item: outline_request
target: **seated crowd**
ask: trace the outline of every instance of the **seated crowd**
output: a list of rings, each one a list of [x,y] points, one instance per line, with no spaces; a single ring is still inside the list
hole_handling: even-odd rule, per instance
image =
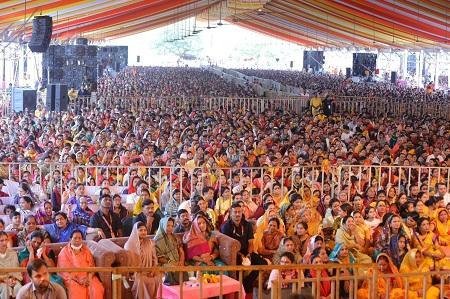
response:
[[[402,86],[394,86],[389,83],[366,84],[354,83],[351,79],[347,79],[341,74],[340,76],[329,74],[317,74],[295,71],[271,70],[251,69],[237,69],[235,70],[249,76],[254,76],[259,78],[270,79],[289,86],[300,87],[304,90],[316,91],[323,91],[327,90],[332,97],[347,96],[352,97],[356,96],[361,97],[374,97],[396,102],[439,101],[448,103],[450,100],[450,96],[442,91],[434,91],[427,86],[426,91],[422,88],[414,88]]]
[[[250,86],[245,87],[241,87],[226,81],[219,76],[201,68],[175,67],[130,67],[121,71],[114,77],[104,77],[99,80],[97,88],[99,96],[119,96],[123,97],[132,96],[143,96],[162,97],[166,96],[175,97],[208,97],[212,96],[241,97],[252,97],[256,96]]]
[[[401,118],[364,115],[340,115],[318,120],[309,115],[301,116],[279,111],[267,111],[259,115],[243,111],[183,111],[175,106],[134,113],[117,108],[111,111],[83,110],[80,114],[22,113],[0,119],[0,161],[9,163],[0,165],[4,217],[0,222],[0,266],[5,267],[27,266],[27,273],[13,273],[0,277],[0,298],[25,298],[27,292],[68,294],[68,298],[103,298],[102,282],[93,273],[73,272],[46,273],[46,267],[76,268],[94,266],[93,255],[82,239],[111,239],[128,236],[124,248],[133,256],[132,265],[139,266],[222,265],[217,236],[220,232],[238,241],[241,246],[237,259],[238,264],[276,264],[377,263],[381,272],[386,274],[424,272],[434,269],[450,269],[450,196],[448,192],[450,156],[449,122],[431,117],[417,118]],[[178,273],[161,275],[161,273],[134,274],[132,291],[135,298],[155,298],[159,281],[170,285],[181,283]],[[376,286],[380,296],[409,289],[408,298],[423,295],[423,278],[404,280],[379,278]],[[290,270],[272,271],[265,280],[265,289],[275,288],[279,278],[290,278],[335,276],[336,272],[318,271],[312,266],[308,271]],[[251,295],[258,272],[252,270],[242,279],[246,293]],[[331,281],[323,281],[320,286],[320,297],[331,298]],[[351,295],[351,284],[343,280],[340,289],[342,299]],[[361,280],[357,298],[368,298],[368,283]],[[426,277],[426,293],[436,293],[434,277]],[[68,242],[57,256],[48,243]],[[349,274],[353,269],[343,269],[341,275]],[[132,94],[137,85],[126,89]]]

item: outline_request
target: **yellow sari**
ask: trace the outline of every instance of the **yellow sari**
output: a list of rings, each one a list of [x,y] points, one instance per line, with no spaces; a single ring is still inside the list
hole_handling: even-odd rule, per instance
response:
[[[398,270],[388,255],[382,252],[377,258],[377,264],[381,256],[384,257],[388,260],[388,268],[385,273],[380,274],[394,274],[397,276],[390,278],[379,276],[377,278],[377,282],[376,286],[377,290],[377,295],[381,298],[386,298],[386,292],[390,289],[389,298],[392,298],[394,293],[401,291],[403,288],[403,284],[402,280],[398,275]],[[365,279],[360,289],[358,289],[357,294],[358,299],[369,299],[369,281]],[[373,274],[373,269],[369,269],[368,275],[370,278]]]
[[[404,274],[413,273],[426,273],[430,271],[429,265],[424,261],[418,265],[416,259],[417,253],[421,254],[417,247],[408,251],[403,260],[400,266],[400,273]],[[412,291],[419,292],[423,290],[423,284],[424,280],[422,275],[414,276],[408,277],[408,289]],[[430,285],[431,281],[431,277],[429,275],[425,275],[426,277],[426,285]]]
[[[436,211],[436,216],[435,220],[436,224],[436,232],[439,236],[439,238],[447,243],[447,246],[450,245],[450,221],[449,219],[444,223],[439,220],[439,214],[441,214],[441,212],[446,212],[448,216],[448,212],[446,208],[441,208]]]

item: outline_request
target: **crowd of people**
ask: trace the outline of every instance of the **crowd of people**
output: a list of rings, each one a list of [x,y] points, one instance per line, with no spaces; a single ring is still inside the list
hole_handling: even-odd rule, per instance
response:
[[[5,220],[0,221],[0,265],[6,267],[27,266],[27,273],[12,273],[0,279],[0,298],[20,297],[29,292],[67,294],[71,298],[102,298],[104,291],[100,280],[89,273],[70,273],[46,274],[46,267],[94,267],[92,254],[82,239],[129,237],[125,247],[134,257],[133,266],[222,265],[217,236],[219,231],[241,243],[237,259],[239,264],[369,264],[376,262],[381,273],[390,274],[450,269],[450,197],[449,190],[450,142],[448,121],[432,118],[390,117],[343,114],[322,118],[279,111],[266,111],[258,115],[237,109],[232,111],[188,111],[175,107],[162,107],[136,113],[117,108],[110,111],[95,109],[57,114],[39,110],[34,113],[16,113],[0,119],[0,172]],[[377,292],[381,298],[388,290],[392,299],[408,290],[408,299],[436,293],[436,277],[425,275],[425,295],[422,276],[408,280],[377,278]],[[135,275],[132,290],[135,298],[154,298],[160,281],[170,285],[181,283],[178,273],[162,277],[155,272],[148,275]],[[146,76],[157,78],[151,71],[132,84],[126,75],[114,82],[125,91],[116,91],[109,78],[99,84],[99,90],[121,96],[152,92],[144,84]],[[278,278],[289,279],[335,276],[336,272],[319,271],[312,266],[309,270],[273,270],[265,279],[264,289],[277,288]],[[178,84],[196,84],[193,74],[201,70],[173,69]],[[242,279],[245,290],[250,298],[258,273],[252,270]],[[332,298],[331,281],[322,281],[320,287],[321,298]],[[68,242],[57,258],[45,244]],[[352,294],[350,281],[341,280],[340,297],[345,298]],[[361,280],[357,298],[367,298],[369,293],[367,282]],[[194,95],[203,95],[211,86],[206,83]],[[353,272],[351,268],[341,270],[341,276]]]
[[[318,92],[328,91],[330,95],[340,97],[344,96],[353,97],[373,97],[395,102],[407,102],[430,101],[436,101],[446,103],[450,102],[450,95],[440,90],[436,91],[431,88],[415,88],[403,86],[398,86],[388,83],[364,84],[365,83],[354,82],[350,79],[343,76],[339,76],[328,74],[317,74],[300,71],[266,70],[256,69],[237,69],[235,70],[249,76],[254,76],[259,78],[270,79],[279,82],[283,84],[301,88],[306,91],[306,90]]]
[[[162,97],[166,96],[173,97],[215,97],[219,96],[226,97],[255,97],[256,95],[250,85],[246,87],[242,87],[226,81],[219,76],[201,68],[175,67],[130,67],[121,71],[114,77],[104,77],[99,80],[97,87],[98,94],[101,96],[119,96],[123,97],[132,96],[139,96]]]

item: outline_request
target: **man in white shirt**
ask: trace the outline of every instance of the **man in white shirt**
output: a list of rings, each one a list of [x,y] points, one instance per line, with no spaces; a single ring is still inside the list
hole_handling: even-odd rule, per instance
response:
[[[436,186],[437,195],[440,196],[442,196],[444,199],[445,205],[449,204],[450,202],[450,193],[448,193],[447,186],[446,187],[445,183],[437,183]]]

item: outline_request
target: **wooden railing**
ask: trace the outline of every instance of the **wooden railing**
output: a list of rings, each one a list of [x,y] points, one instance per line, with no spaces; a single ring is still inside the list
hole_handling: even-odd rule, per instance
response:
[[[271,299],[286,299],[286,293],[309,294],[316,298],[320,298],[320,282],[331,281],[331,290],[330,299],[341,298],[341,282],[347,282],[347,287],[348,298],[358,298],[357,293],[365,280],[369,299],[388,299],[392,290],[390,285],[386,283],[385,296],[381,298],[379,292],[379,279],[401,278],[403,282],[404,299],[410,298],[410,291],[417,294],[422,293],[417,298],[426,298],[427,289],[431,286],[430,279],[433,275],[439,278],[438,288],[440,292],[440,298],[447,298],[444,294],[448,294],[450,271],[437,271],[410,273],[390,274],[381,273],[376,264],[337,264],[333,263],[317,265],[287,265],[219,266],[154,267],[150,268],[132,267],[105,267],[83,268],[49,268],[49,272],[92,272],[97,273],[102,272],[111,273],[112,287],[112,299],[123,299],[123,288],[131,286],[133,282],[128,280],[129,275],[134,272],[145,273],[151,272],[158,273],[160,277],[169,272],[177,272],[181,281],[183,281],[183,274],[188,272],[188,276],[193,277],[194,273],[201,277],[203,273],[213,271],[218,273],[219,282],[213,284],[216,289],[215,296],[222,298],[226,295],[223,289],[223,276],[224,272],[237,273],[235,283],[239,287],[235,289],[240,299],[245,296],[242,284],[244,276],[251,271],[258,271],[258,278],[252,286],[256,288],[257,298],[260,299],[269,296],[263,289],[263,282],[264,273],[268,273],[273,270],[296,270],[299,274],[314,268],[319,274],[323,268],[334,274],[327,277],[318,276],[313,278],[307,278],[302,275],[298,275],[296,279],[284,279],[280,278],[274,283],[274,287],[269,291]],[[171,288],[179,288],[180,298],[186,298],[184,289],[189,288],[191,294],[193,290],[198,291],[198,298],[206,298],[204,292],[206,283],[200,278],[197,285],[193,286],[185,282]],[[409,282],[411,278],[420,278],[424,282],[420,291],[410,289]],[[25,268],[1,268],[0,275],[16,272],[26,272]],[[161,279],[157,298],[163,298],[163,285]],[[291,285],[287,289],[281,286],[287,284]],[[345,269],[348,274],[340,273]]]

